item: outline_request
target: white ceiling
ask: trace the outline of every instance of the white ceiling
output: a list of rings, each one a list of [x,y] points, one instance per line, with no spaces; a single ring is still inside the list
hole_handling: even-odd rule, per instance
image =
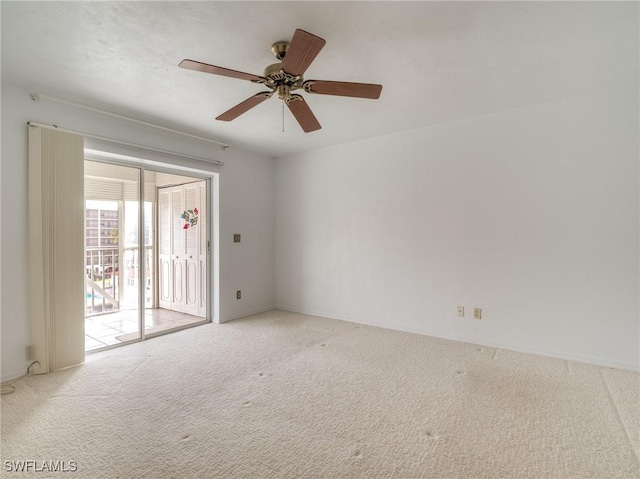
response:
[[[231,144],[276,156],[481,115],[638,82],[639,3],[598,2],[74,2],[2,2],[2,81],[28,85],[31,90],[200,134]],[[381,99],[371,100],[304,94],[323,129],[305,135],[287,109],[282,133],[282,102],[275,96],[231,123],[219,122],[214,117],[265,88],[250,82],[180,69],[177,63],[187,58],[260,75],[265,66],[276,61],[269,50],[273,41],[289,40],[297,27],[326,39],[326,45],[306,73],[304,78],[383,84]]]

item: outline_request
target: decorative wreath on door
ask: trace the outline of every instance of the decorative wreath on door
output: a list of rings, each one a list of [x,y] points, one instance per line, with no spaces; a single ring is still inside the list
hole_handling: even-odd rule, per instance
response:
[[[192,208],[194,209],[185,210],[181,216],[182,219],[184,219],[185,223],[183,226],[183,229],[187,229],[190,227],[197,225],[198,221],[198,215],[199,213],[197,208]]]

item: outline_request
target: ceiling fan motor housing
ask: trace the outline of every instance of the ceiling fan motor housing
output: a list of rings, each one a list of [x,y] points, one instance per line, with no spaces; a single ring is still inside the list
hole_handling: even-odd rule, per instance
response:
[[[264,69],[263,76],[266,80],[264,84],[275,91],[277,91],[278,97],[284,100],[290,97],[290,91],[301,88],[304,81],[302,75],[295,76],[283,71],[281,63],[275,63],[268,66]]]
[[[271,80],[275,83],[280,82],[284,82],[286,79],[286,75],[282,69],[281,63],[275,63],[268,66],[264,69],[263,76],[266,78]]]

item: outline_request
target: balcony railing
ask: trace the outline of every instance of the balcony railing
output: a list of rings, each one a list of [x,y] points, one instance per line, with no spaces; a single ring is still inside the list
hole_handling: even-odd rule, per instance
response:
[[[119,248],[109,247],[86,247],[86,316],[118,311],[122,309],[134,309],[138,307],[138,293],[139,263],[137,247],[127,247],[122,250],[124,258],[121,262]],[[145,246],[145,306],[153,306],[153,292],[152,283],[153,257],[152,246]]]

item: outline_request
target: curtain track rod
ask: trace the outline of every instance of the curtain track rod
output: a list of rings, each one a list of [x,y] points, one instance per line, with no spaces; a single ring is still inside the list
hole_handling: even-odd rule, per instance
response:
[[[68,129],[55,125],[51,125],[32,121],[28,121],[27,124],[31,126],[46,128],[69,133],[75,134],[94,139],[113,143],[149,151],[173,156],[185,159],[194,160],[207,165],[212,165],[224,166],[224,162],[217,160],[203,158],[184,154],[162,149],[156,148],[106,137],[92,134],[76,130]]]
[[[224,150],[230,148],[230,145],[208,138],[196,135],[182,131],[166,127],[142,120],[137,119],[114,113],[104,110],[57,98],[42,94],[32,93],[31,97],[33,101],[37,102],[41,99],[45,99],[56,102],[69,105],[91,111],[106,115],[140,124],[154,128],[166,131],[219,145]]]

